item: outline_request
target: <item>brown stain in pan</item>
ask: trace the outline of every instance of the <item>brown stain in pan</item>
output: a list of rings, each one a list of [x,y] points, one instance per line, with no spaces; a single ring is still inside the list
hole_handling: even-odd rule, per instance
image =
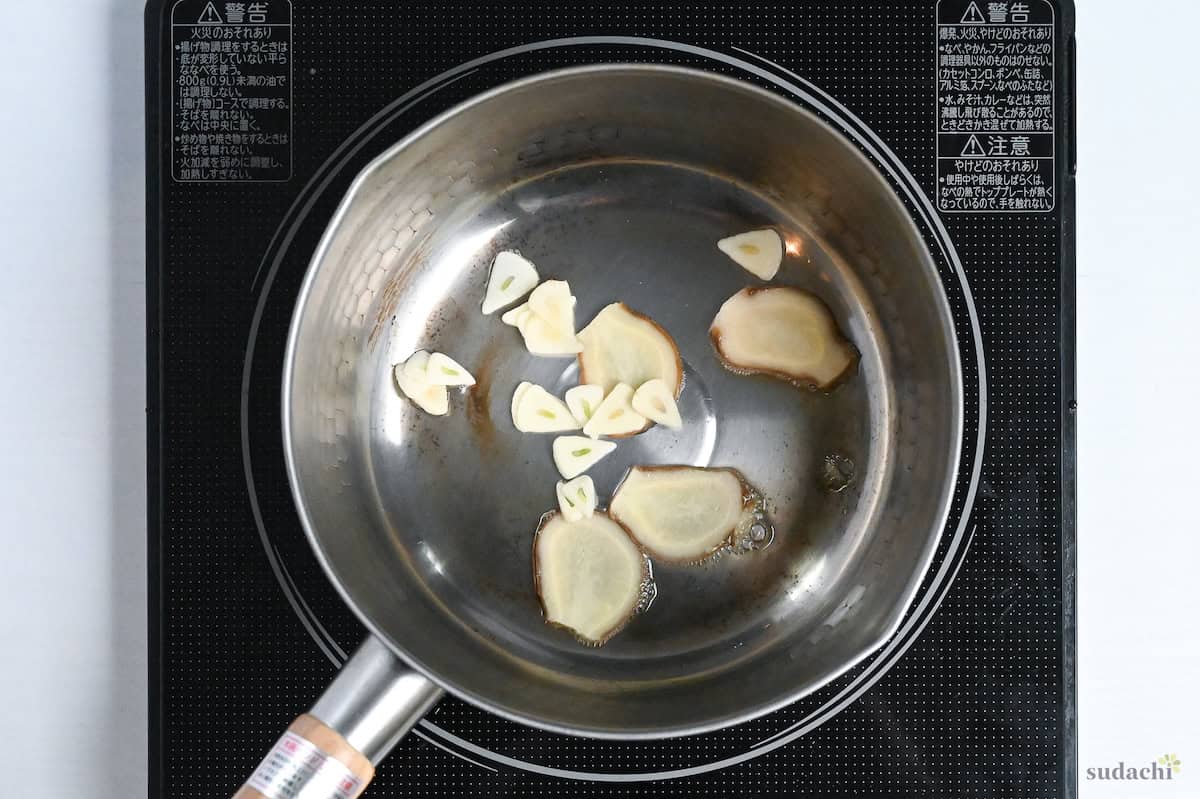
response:
[[[377,306],[371,329],[368,336],[368,349],[373,349],[384,327],[393,314],[398,302],[407,278],[408,270],[402,269],[389,278],[382,288],[380,300]]]
[[[497,345],[493,342],[486,347],[474,367],[473,372],[476,382],[467,393],[467,402],[466,407],[469,424],[479,444],[478,450],[485,458],[495,454],[496,430],[490,411],[490,396],[494,374],[494,364]]]
[[[408,282],[428,255],[428,245],[422,242],[406,260],[388,279],[381,290],[380,300],[376,307],[372,325],[367,341],[368,349],[373,349],[382,331],[392,317]]]

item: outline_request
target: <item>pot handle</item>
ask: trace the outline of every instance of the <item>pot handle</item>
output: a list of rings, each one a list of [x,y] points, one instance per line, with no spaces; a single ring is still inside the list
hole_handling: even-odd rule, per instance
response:
[[[370,635],[347,661],[313,707],[294,721],[232,799],[353,799],[361,794],[374,775],[374,767],[440,698],[444,692],[431,681],[406,665],[380,640]]]

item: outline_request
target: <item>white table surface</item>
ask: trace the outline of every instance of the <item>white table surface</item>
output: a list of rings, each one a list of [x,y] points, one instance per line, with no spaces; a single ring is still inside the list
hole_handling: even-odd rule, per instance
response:
[[[0,774],[35,785],[31,794],[48,799],[124,799],[144,795],[146,734],[143,149],[141,4],[119,0],[20,3],[8,0],[0,17],[0,257],[6,287],[0,295],[0,336],[6,356],[0,395],[0,642]],[[1197,56],[1200,7],[1189,0],[1137,4],[1122,0],[1082,0],[1079,12],[1079,656],[1081,797],[1200,797],[1200,533],[1196,411],[1200,274],[1200,173]],[[1185,767],[1170,784],[1087,781],[1086,768],[1147,761],[1167,751],[1179,753]]]

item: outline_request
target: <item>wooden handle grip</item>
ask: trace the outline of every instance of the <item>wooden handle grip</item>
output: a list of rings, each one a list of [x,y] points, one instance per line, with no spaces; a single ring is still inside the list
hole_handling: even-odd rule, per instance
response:
[[[363,792],[375,774],[374,766],[338,733],[311,715],[305,714],[298,717],[276,743],[248,781],[234,794],[233,799],[293,799],[306,787],[305,797],[311,796],[323,799],[355,799]]]

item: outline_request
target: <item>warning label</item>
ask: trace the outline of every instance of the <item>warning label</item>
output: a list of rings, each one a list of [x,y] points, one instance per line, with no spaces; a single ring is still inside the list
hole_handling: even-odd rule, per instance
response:
[[[939,0],[937,7],[937,132],[937,193],[939,210],[955,212],[1048,212],[1054,209],[1055,120],[1054,115],[1054,11],[1048,0],[1007,0],[999,3],[982,0]]]
[[[290,0],[265,0],[238,2],[219,0],[179,0],[172,9],[172,177],[180,182],[280,181],[290,179],[292,167],[292,10]]]

